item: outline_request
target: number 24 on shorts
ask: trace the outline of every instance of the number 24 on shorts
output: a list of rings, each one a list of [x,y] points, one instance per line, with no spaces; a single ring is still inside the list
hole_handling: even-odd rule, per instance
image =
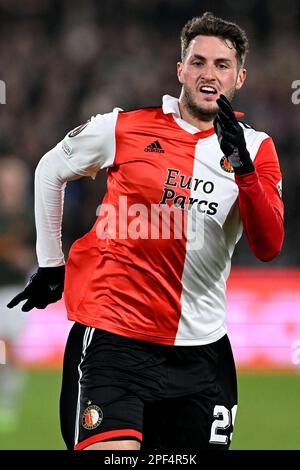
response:
[[[222,444],[226,445],[228,442],[228,436],[221,434],[217,434],[218,430],[223,430],[227,429],[230,425],[234,426],[236,415],[237,409],[237,405],[233,405],[231,412],[225,406],[221,405],[216,405],[214,408],[213,415],[216,419],[213,421],[211,429],[210,442],[212,444]],[[232,440],[232,432],[229,439]]]

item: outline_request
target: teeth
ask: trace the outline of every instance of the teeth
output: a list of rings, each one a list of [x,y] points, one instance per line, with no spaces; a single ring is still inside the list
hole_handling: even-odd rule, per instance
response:
[[[209,86],[203,86],[199,89],[202,91],[208,92],[211,93],[215,93],[216,91],[215,89]]]

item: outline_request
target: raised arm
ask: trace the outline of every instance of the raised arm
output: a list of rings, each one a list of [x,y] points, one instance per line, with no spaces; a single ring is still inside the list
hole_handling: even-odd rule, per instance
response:
[[[242,222],[248,243],[255,256],[263,261],[271,260],[280,253],[284,238],[283,215],[283,203],[281,197],[281,174],[277,154],[271,138],[266,138],[261,144],[258,150],[253,163],[247,148],[243,128],[238,122],[228,100],[222,95],[217,101],[220,111],[214,121],[215,128],[221,148],[235,172],[235,180],[239,190],[238,200]]]

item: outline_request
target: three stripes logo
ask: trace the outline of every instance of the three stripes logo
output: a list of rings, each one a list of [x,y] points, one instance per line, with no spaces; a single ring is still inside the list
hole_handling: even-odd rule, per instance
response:
[[[150,152],[165,153],[164,149],[161,146],[158,140],[157,140],[153,142],[152,143],[145,147],[144,151],[146,152]]]

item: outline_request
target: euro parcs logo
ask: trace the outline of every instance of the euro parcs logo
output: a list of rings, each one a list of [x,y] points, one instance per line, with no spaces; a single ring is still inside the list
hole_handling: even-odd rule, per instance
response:
[[[0,104],[6,104],[6,85],[4,81],[2,80],[0,80]]]

